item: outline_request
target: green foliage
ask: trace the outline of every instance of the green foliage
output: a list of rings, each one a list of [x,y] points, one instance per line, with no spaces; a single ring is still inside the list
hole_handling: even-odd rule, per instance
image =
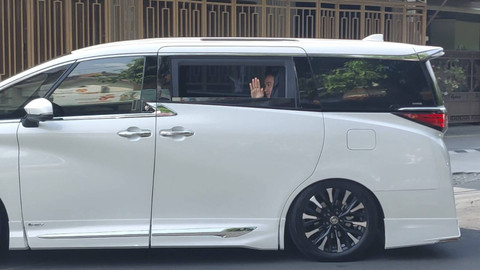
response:
[[[439,87],[442,92],[455,92],[468,91],[467,82],[467,77],[465,73],[465,69],[461,65],[460,60],[456,59],[451,59],[445,60],[437,60],[433,66]]]
[[[128,68],[123,70],[119,73],[114,75],[110,74],[104,74],[97,76],[97,80],[102,83],[115,83],[119,81],[127,81],[132,83],[136,85],[141,85],[143,77],[144,61],[144,57],[140,58],[137,58],[133,61],[127,64]]]
[[[332,70],[330,73],[322,75],[322,81],[327,93],[343,93],[349,90],[359,87],[371,87],[380,80],[387,77],[384,66],[379,64],[377,65],[372,64],[365,60],[352,60],[345,63],[343,67]]]

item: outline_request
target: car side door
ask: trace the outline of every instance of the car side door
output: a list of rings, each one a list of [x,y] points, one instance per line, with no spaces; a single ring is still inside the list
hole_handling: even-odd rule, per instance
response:
[[[155,182],[152,215],[152,246],[247,246],[257,248],[278,248],[278,233],[281,213],[289,196],[297,186],[311,175],[319,159],[323,143],[323,114],[318,112],[313,113],[296,110],[296,81],[292,57],[288,55],[265,56],[264,51],[272,51],[276,48],[259,48],[261,55],[252,55],[252,47],[250,52],[244,56],[226,56],[222,53],[191,56],[168,54],[168,49],[161,51],[162,65],[170,66],[171,80],[170,89],[173,94],[171,101],[163,104],[177,114],[173,117],[157,118],[158,136],[156,151]],[[263,82],[268,73],[275,73],[277,81],[282,81],[284,89],[277,89],[278,96],[253,99],[250,94],[249,83],[255,75]],[[304,56],[302,49],[292,48],[288,53]],[[242,48],[228,48],[228,50],[239,52]],[[212,52],[216,48],[207,48]]]
[[[52,103],[55,114],[52,120],[40,122],[38,127],[26,127],[21,124],[18,130],[20,182],[24,223],[29,246],[33,248],[119,247],[149,247],[151,200],[153,179],[156,112],[145,103],[156,96],[156,55],[150,56],[120,56],[80,61],[73,70],[59,86],[46,96]]]

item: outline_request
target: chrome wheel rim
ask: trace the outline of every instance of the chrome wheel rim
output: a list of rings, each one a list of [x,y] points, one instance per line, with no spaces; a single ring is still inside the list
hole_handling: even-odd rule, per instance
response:
[[[302,219],[305,237],[317,248],[322,252],[331,253],[342,253],[355,247],[362,239],[367,231],[368,223],[368,213],[363,203],[357,196],[347,189],[333,188],[327,188],[317,192],[311,196],[304,209],[302,215]]]

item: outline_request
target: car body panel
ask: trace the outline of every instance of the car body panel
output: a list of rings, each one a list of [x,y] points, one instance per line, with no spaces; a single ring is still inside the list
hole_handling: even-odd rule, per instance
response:
[[[155,138],[153,134],[155,130],[155,116],[146,117],[132,117],[124,118],[111,116],[109,120],[88,118],[71,120],[67,118],[42,122],[38,128],[27,128],[20,126],[18,133],[20,149],[20,168],[24,224],[30,248],[74,247],[137,246],[148,247],[149,241],[151,194],[152,187]],[[117,133],[130,127],[152,130],[152,136],[135,140],[119,136]],[[130,235],[137,232],[143,232],[142,236]]]
[[[178,114],[173,117],[164,117],[157,120],[158,133],[162,130],[178,127],[195,132],[193,136],[174,138],[159,136],[157,143],[155,184],[152,217],[152,246],[163,246],[165,242],[172,244],[177,240],[164,239],[172,237],[154,236],[165,230],[175,228],[203,229],[208,228],[233,228],[256,227],[257,229],[241,238],[251,236],[254,243],[258,231],[278,230],[278,220],[285,199],[296,186],[307,179],[314,170],[322,151],[324,130],[322,112],[303,112],[291,110],[280,110],[185,104],[164,104]],[[268,245],[254,246],[258,248],[277,248],[277,233],[269,233]],[[178,245],[188,245],[188,239],[178,238]],[[221,240],[226,242],[234,239]],[[205,218],[207,222],[202,223]]]
[[[16,132],[20,123],[20,120],[5,120],[0,122],[0,155],[2,162],[0,162],[0,170],[2,174],[0,178],[0,198],[6,210],[9,219],[10,237],[10,249],[24,249],[28,247],[24,235],[24,231],[22,219],[22,211],[20,197],[19,175],[18,164],[18,146]]]
[[[456,215],[452,184],[450,178],[450,160],[443,139],[443,134],[433,129],[419,125],[413,122],[389,113],[378,113],[372,114],[366,113],[324,113],[325,125],[325,145],[318,166],[310,178],[297,188],[286,204],[282,214],[281,233],[285,224],[285,220],[289,206],[295,197],[306,187],[318,181],[329,179],[345,179],[354,181],[361,184],[372,192],[381,205],[385,220],[386,248],[419,245],[436,242],[443,231],[445,240],[460,237]],[[353,150],[348,148],[348,133],[352,130],[364,130],[375,131],[375,148],[362,150]],[[418,221],[419,230],[412,236],[414,230],[407,227],[413,221]],[[396,237],[397,229],[409,234],[409,238]]]

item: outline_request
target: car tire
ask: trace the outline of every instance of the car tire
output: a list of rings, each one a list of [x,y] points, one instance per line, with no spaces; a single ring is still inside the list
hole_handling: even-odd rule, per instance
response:
[[[353,182],[344,180],[326,180],[311,185],[299,194],[292,205],[287,220],[287,227],[293,242],[300,252],[312,259],[322,261],[349,261],[358,259],[365,254],[378,235],[378,228],[379,214],[377,205],[371,193],[362,186]]]
[[[4,261],[8,257],[9,253],[9,233],[8,220],[5,209],[1,201],[0,202],[0,260]]]

